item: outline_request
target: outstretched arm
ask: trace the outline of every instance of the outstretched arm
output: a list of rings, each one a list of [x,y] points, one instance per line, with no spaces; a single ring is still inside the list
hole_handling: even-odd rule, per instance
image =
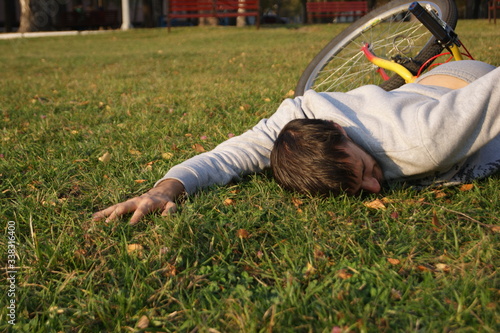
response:
[[[300,107],[300,100],[290,100],[285,101],[274,115],[268,119],[261,120],[254,128],[239,136],[230,139],[221,144],[213,150],[196,156],[172,168],[161,180],[156,183],[154,188],[142,195],[104,209],[94,214],[94,220],[98,221],[102,220],[111,221],[129,213],[133,213],[129,223],[135,224],[143,217],[151,212],[160,211],[163,216],[175,212],[177,208],[175,200],[184,193],[189,195],[200,189],[215,185],[224,185],[236,179],[245,174],[262,171],[269,163],[269,156],[274,140],[283,126],[292,119],[304,116]]]
[[[240,135],[225,141],[210,151],[193,157],[171,168],[162,179],[177,179],[184,185],[186,193],[190,195],[201,189],[216,185],[225,185],[233,181],[239,180],[241,176],[260,172],[269,166],[269,157],[275,140],[283,127],[290,121],[297,118],[304,118],[305,115],[301,107],[301,97],[285,100],[274,114],[267,119],[263,119],[251,129]]]

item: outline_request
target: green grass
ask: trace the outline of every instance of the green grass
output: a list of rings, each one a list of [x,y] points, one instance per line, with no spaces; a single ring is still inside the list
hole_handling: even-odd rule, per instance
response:
[[[91,222],[91,213],[145,191],[173,165],[196,154],[193,146],[200,143],[207,151],[233,133],[239,134],[273,112],[294,86],[309,61],[344,25],[325,25],[295,28],[238,29],[234,28],[176,28],[168,35],[165,30],[138,30],[83,36],[0,41],[1,180],[0,213],[5,231],[0,240],[1,263],[7,266],[7,221],[15,221],[17,242],[16,326],[7,324],[7,292],[0,297],[0,329],[27,332],[131,332],[135,331],[234,332],[331,332],[334,327],[356,332],[404,331],[433,332],[496,332],[500,330],[499,302],[499,234],[477,222],[499,225],[499,175],[473,183],[472,189],[446,188],[441,191],[397,189],[364,198],[299,198],[280,189],[268,174],[252,175],[239,184],[204,191],[188,199],[176,215],[166,219],[154,214],[132,228],[124,220],[111,224]],[[457,32],[476,58],[500,66],[500,29],[484,21],[460,21]],[[364,203],[386,198],[385,210],[368,209]],[[98,160],[106,151],[112,154],[108,164]],[[138,243],[142,248],[131,253],[127,246]],[[138,323],[145,315],[149,321],[145,329]]]

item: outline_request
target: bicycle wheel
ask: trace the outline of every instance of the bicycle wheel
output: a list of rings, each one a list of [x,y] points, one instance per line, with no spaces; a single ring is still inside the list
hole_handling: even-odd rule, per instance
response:
[[[424,62],[441,52],[443,47],[437,43],[433,35],[407,10],[412,0],[396,0],[370,12],[366,15],[352,24],[329,42],[327,46],[312,60],[300,78],[295,91],[296,96],[302,95],[306,90],[311,89],[318,91],[347,91],[368,84],[376,84],[387,90],[395,89],[404,83],[403,79],[396,74],[386,71],[390,78],[385,82],[376,70],[378,68],[367,60],[361,50],[362,43],[369,43],[371,49],[377,56],[387,59],[391,59],[405,66],[415,75]],[[457,9],[453,0],[430,0],[418,2],[423,6],[429,5],[441,19],[454,29],[457,21]]]

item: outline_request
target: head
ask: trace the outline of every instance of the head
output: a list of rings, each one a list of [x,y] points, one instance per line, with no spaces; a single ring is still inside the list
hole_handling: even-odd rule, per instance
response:
[[[341,126],[333,122],[319,119],[298,119],[290,122],[282,130],[275,142],[271,155],[271,165],[275,179],[285,189],[302,193],[316,195],[338,195],[344,192],[353,195],[362,191],[376,193],[380,191],[380,185],[383,179],[382,172],[374,158],[352,141]]]

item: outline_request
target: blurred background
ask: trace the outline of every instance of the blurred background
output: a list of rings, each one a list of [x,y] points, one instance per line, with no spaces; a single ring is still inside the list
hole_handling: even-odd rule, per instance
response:
[[[123,22],[122,15],[124,5],[128,7],[130,27],[150,28],[166,26],[166,15],[168,8],[168,0],[0,0],[0,32],[62,31],[67,30],[90,30],[117,29],[121,27]],[[260,24],[300,24],[307,23],[306,2],[309,0],[260,0]],[[456,0],[459,13],[459,18],[468,19],[487,18],[487,0]],[[175,19],[171,25],[236,25],[236,18],[224,18],[217,21],[202,19]],[[368,0],[369,9],[378,7],[388,2],[388,0]],[[247,17],[245,21],[247,25],[257,24],[254,17]],[[332,23],[327,21],[313,23]],[[327,1],[325,0],[312,0],[316,1]]]

